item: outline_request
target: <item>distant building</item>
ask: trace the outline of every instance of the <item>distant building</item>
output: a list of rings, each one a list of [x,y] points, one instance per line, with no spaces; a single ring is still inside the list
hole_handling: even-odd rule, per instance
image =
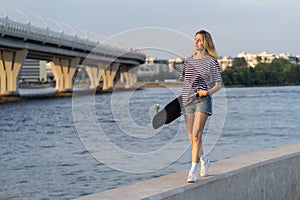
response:
[[[26,59],[24,62],[22,67],[20,71],[19,78],[20,82],[47,82],[47,77],[46,64],[47,62],[45,61],[29,59]]]
[[[137,72],[137,76],[140,77],[155,76],[155,75],[159,73],[157,73],[157,69],[158,68],[154,67],[154,65],[143,65],[140,67],[139,68]]]
[[[142,76],[147,74],[147,73],[151,74],[154,72],[155,76],[156,75],[162,72],[167,73],[169,72],[172,73],[175,71],[180,71],[183,63],[185,61],[181,58],[171,59],[161,59],[154,57],[150,57],[146,58],[145,66],[140,68],[137,74]],[[151,70],[150,70],[146,68],[151,68]]]
[[[292,54],[283,53],[279,53],[281,54],[276,55],[276,58],[280,58],[287,59],[288,60],[291,55]]]
[[[226,69],[228,67],[232,67],[233,61],[234,59],[230,57],[226,56],[224,56],[218,59],[218,61],[220,66],[222,70],[222,71]]]
[[[183,63],[184,63],[184,59],[180,58],[175,58],[177,59],[171,59],[167,60],[168,65],[169,69],[169,72],[174,72],[175,70],[180,71],[181,68]]]
[[[51,82],[55,80],[55,79],[51,66],[49,61],[46,65],[46,70],[47,78],[48,82]]]
[[[289,56],[288,59],[291,63],[300,64],[300,57],[298,56]]]
[[[282,58],[286,59],[292,63],[299,64],[300,64],[300,56],[293,56],[290,54],[282,53],[278,55],[278,58]]]
[[[271,63],[273,59],[277,58],[275,57],[277,56],[273,54],[269,54],[264,51],[262,53],[258,54],[245,53],[243,52],[238,54],[237,57],[240,58],[244,58],[246,61],[249,67],[253,67],[254,68],[259,62],[262,63]]]
[[[159,59],[155,57],[147,57],[145,65],[148,67],[144,68],[142,68],[138,71],[143,71],[137,73],[141,75],[151,74],[155,74],[155,75],[161,72],[172,72],[176,71],[180,72],[183,62],[184,64],[184,59],[180,58],[166,60],[162,59]],[[277,55],[268,53],[264,50],[262,53],[256,54],[242,52],[237,55],[236,58],[244,58],[247,63],[248,67],[252,67],[253,68],[259,63],[270,63],[276,58],[283,58],[290,61],[291,63],[295,63],[300,64],[300,56],[292,56],[291,54],[283,53]],[[219,63],[222,70],[223,71],[227,69],[225,68],[232,67],[235,57],[223,56],[217,59]],[[147,69],[147,68],[151,68],[151,70]]]

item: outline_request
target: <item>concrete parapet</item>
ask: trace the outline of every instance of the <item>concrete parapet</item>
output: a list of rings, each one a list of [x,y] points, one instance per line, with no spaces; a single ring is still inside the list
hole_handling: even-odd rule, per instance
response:
[[[300,199],[300,142],[283,146],[276,148],[239,156],[232,158],[219,161],[210,165],[210,175],[205,178],[200,178],[196,183],[190,184],[186,183],[188,170],[175,173],[145,181],[105,191],[100,193],[78,198],[81,200],[110,200],[114,199],[131,200],[139,199],[152,200],[178,200],[189,199],[193,200],[200,199],[218,200],[228,199],[232,200],[259,199],[267,200],[268,199],[276,200],[289,199],[296,200]]]

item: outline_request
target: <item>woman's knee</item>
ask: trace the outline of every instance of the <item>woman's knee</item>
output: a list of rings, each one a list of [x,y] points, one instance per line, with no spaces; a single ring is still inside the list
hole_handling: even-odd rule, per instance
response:
[[[192,141],[194,143],[201,143],[202,141],[202,133],[198,133],[200,134],[193,134]]]

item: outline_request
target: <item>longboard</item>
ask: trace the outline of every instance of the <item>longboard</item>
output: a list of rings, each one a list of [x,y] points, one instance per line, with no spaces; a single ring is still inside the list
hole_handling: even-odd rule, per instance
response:
[[[154,129],[157,129],[165,124],[169,124],[170,123],[176,119],[181,116],[181,107],[182,97],[180,94],[180,96],[176,98],[169,103],[160,111],[154,116],[152,121],[152,125]]]

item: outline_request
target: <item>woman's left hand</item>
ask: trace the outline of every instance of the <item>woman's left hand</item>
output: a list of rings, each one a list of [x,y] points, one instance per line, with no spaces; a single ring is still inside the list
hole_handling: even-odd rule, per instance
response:
[[[209,91],[205,90],[198,90],[197,92],[199,96],[204,97],[204,96],[208,96],[209,95]]]

